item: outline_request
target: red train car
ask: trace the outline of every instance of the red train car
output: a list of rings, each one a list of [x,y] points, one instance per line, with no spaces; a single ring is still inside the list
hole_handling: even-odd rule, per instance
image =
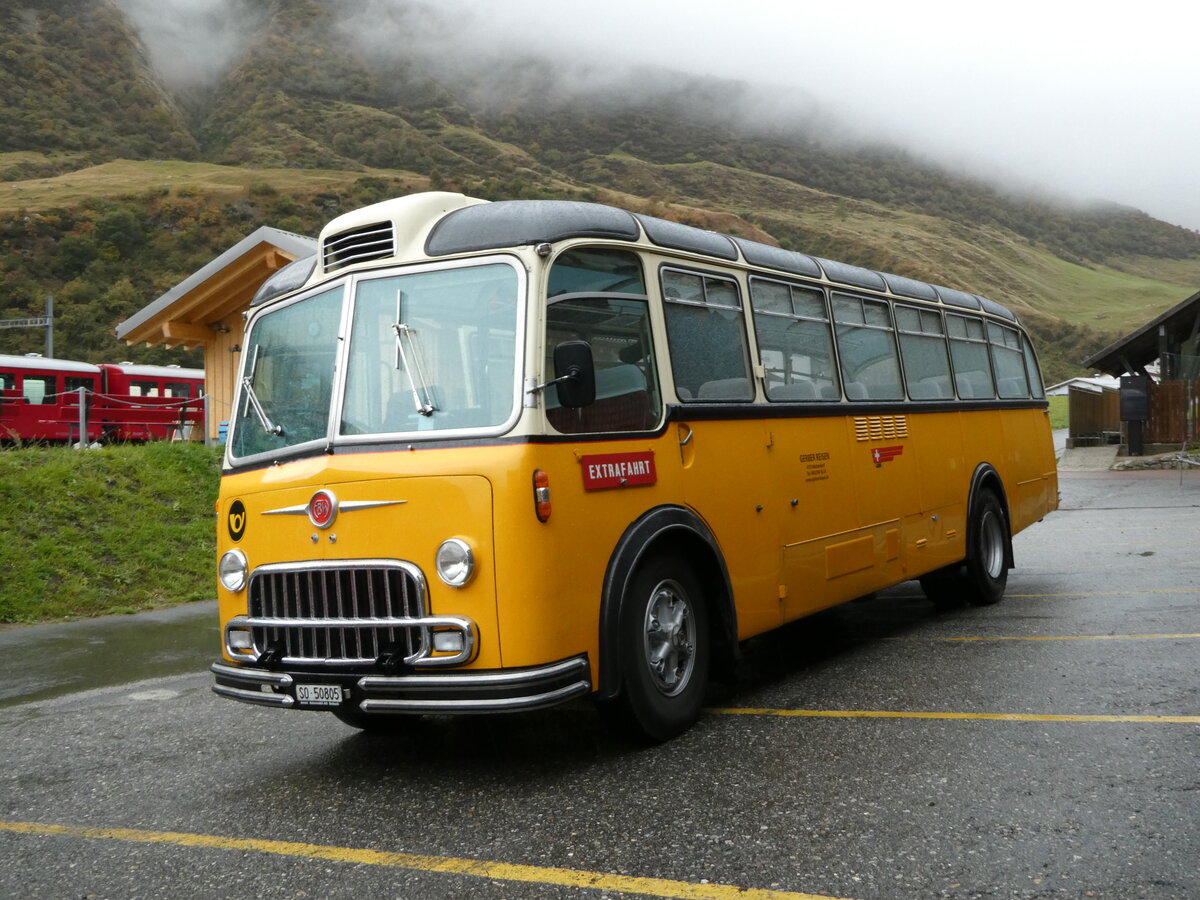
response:
[[[167,438],[203,424],[204,396],[204,376],[202,370],[165,366],[145,366],[126,363],[98,365],[43,357],[0,355],[0,440],[76,442],[80,440],[80,388],[84,388],[85,441],[136,441]]]
[[[156,366],[121,363],[99,365],[104,385],[103,397],[96,404],[97,413],[105,418],[106,435],[115,440],[148,440],[169,438],[176,428],[202,427],[204,423],[204,374],[202,370],[181,368],[176,366]]]

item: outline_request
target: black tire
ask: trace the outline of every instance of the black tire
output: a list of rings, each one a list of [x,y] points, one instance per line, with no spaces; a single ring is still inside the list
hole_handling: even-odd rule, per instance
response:
[[[347,709],[339,708],[330,711],[338,720],[349,726],[371,734],[396,734],[404,731],[411,727],[411,716],[389,714],[365,713],[356,709]]]
[[[969,604],[975,606],[991,605],[1003,598],[1007,581],[1007,549],[1009,536],[1007,520],[1002,504],[993,491],[985,489],[977,495],[968,525],[968,558],[964,563],[930,573],[920,578],[922,590],[938,610],[947,611]]]
[[[919,579],[920,586],[926,596],[937,610],[944,612],[960,608],[966,605],[967,599],[963,588],[961,575],[962,567],[958,566],[950,573],[942,570],[923,576]]]
[[[1006,563],[1009,532],[1005,511],[996,495],[991,491],[983,491],[979,495],[971,516],[969,538],[971,550],[966,564],[965,593],[967,602],[976,606],[991,605],[1002,599],[1006,588],[1008,571]]]
[[[640,565],[623,600],[618,627],[621,687],[619,696],[604,708],[609,719],[635,738],[657,742],[668,740],[689,728],[698,718],[707,684],[710,661],[709,618],[705,595],[692,571],[677,557],[655,557]]]

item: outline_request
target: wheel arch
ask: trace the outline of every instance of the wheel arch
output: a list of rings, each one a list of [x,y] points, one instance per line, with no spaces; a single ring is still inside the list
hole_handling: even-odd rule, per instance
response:
[[[1014,567],[1014,555],[1012,545],[1012,523],[1009,503],[1002,479],[997,470],[990,463],[984,462],[979,464],[973,472],[968,502],[967,517],[968,524],[973,522],[976,506],[982,493],[988,491],[994,493],[1000,503],[1005,521],[1005,541],[1004,562],[1006,570]],[[968,559],[976,553],[972,541],[968,540]]]
[[[713,659],[732,660],[736,654],[737,619],[729,573],[715,537],[701,519],[688,508],[677,506],[663,506],[647,511],[627,528],[615,546],[606,569],[601,598],[599,630],[600,658],[598,662],[597,700],[610,700],[618,694],[621,685],[620,644],[618,633],[622,601],[639,564],[655,555],[670,554],[687,560],[694,568],[704,591],[704,599],[710,614]]]

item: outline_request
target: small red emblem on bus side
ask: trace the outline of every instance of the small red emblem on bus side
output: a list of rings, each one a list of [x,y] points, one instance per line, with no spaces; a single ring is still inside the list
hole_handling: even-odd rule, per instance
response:
[[[876,467],[881,467],[883,463],[889,462],[903,453],[903,445],[883,447],[872,448],[871,452],[873,461]]]
[[[314,494],[309,502],[307,511],[310,521],[315,527],[323,529],[330,527],[337,515],[338,503],[336,496],[329,490],[321,490]]]

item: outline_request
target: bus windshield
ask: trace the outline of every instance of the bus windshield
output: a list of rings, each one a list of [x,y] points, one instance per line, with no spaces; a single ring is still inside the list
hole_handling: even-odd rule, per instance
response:
[[[360,281],[356,288],[345,396],[338,433],[345,436],[503,427],[515,413],[517,398],[516,348],[518,283],[515,269],[506,263],[397,275]]]
[[[517,373],[518,274],[508,263],[490,263],[358,279],[350,293],[341,285],[261,314],[248,337],[231,442],[232,457],[239,458],[327,442],[331,436],[351,440],[365,436],[502,428],[518,413],[519,383]],[[347,297],[352,304],[344,378],[339,375],[339,329]]]

